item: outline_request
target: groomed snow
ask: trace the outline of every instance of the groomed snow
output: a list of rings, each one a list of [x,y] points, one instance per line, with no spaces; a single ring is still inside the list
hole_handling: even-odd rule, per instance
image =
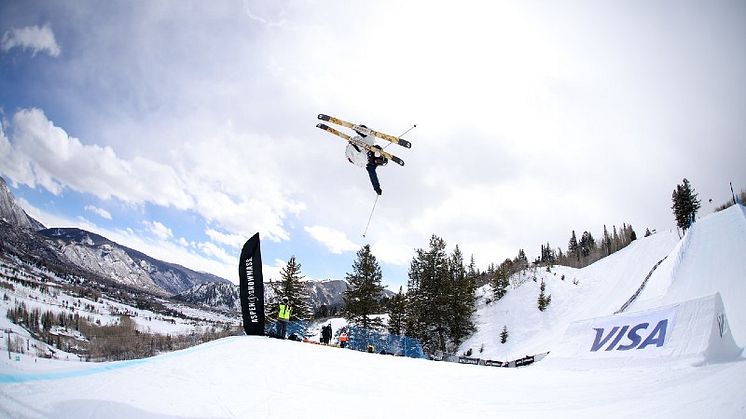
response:
[[[746,411],[746,362],[712,365],[695,368],[671,368],[667,366],[605,370],[552,370],[538,366],[518,369],[484,367],[370,354],[317,345],[259,337],[234,337],[142,361],[103,364],[98,372],[82,368],[77,376],[71,372],[43,374],[35,381],[0,384],[0,415],[7,417],[105,418],[199,417],[253,418],[258,417],[293,417],[326,418],[339,416],[361,418],[415,417],[420,418],[503,417],[719,417],[742,417]]]
[[[258,337],[233,337],[144,360],[94,364],[54,361],[54,368],[21,355],[19,361],[3,359],[0,365],[0,416],[73,418],[90,417],[122,418],[181,417],[343,417],[368,418],[413,417],[571,417],[746,418],[746,360],[741,355],[726,361],[694,364],[664,357],[651,364],[628,363],[625,367],[600,368],[591,361],[567,366],[552,361],[521,368],[497,368],[377,355],[317,345]],[[663,257],[667,257],[651,277],[639,297],[625,312],[629,314],[720,293],[735,343],[743,347],[746,330],[746,280],[744,267],[746,252],[746,213],[742,207],[734,207],[700,220],[680,243],[676,233],[660,233],[637,241],[625,249],[585,269],[555,268],[552,272],[536,271],[537,283],[529,277],[524,285],[510,291],[504,299],[487,306],[482,298],[478,314],[479,331],[461,348],[473,347],[477,356],[499,360],[552,350],[561,341],[568,326],[579,320],[612,315],[635,293],[652,267]],[[553,300],[548,310],[540,313],[534,307],[542,277]],[[504,323],[510,330],[509,344],[500,345],[498,334]]]

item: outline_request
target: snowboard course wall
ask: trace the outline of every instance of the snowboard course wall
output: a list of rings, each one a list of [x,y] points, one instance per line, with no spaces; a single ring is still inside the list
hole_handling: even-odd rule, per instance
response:
[[[742,350],[734,341],[720,295],[716,293],[711,295],[652,309],[578,321],[571,324],[562,339],[542,364],[550,366],[608,366],[613,367],[663,363],[679,361],[694,365],[733,361],[741,356]]]

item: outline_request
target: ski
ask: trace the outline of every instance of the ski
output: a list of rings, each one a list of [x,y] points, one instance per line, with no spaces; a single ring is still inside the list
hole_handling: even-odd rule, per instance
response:
[[[323,114],[319,114],[318,119],[326,121],[352,129],[368,135],[373,135],[376,137],[380,138],[407,148],[411,148],[411,143],[404,139],[380,132],[355,124],[330,116]]]
[[[316,127],[331,133],[349,142],[365,149],[371,152],[378,153],[385,158],[390,160],[400,165],[400,166],[404,166],[404,161],[398,157],[381,149],[375,148],[368,144],[356,140],[349,135],[339,131],[322,123],[316,124]]]

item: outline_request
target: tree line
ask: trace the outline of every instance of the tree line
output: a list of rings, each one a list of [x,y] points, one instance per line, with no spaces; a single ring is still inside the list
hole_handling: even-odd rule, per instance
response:
[[[30,309],[22,302],[7,310],[7,316],[12,322],[21,326],[28,331],[32,337],[60,350],[78,355],[89,361],[110,361],[142,358],[164,352],[183,349],[224,337],[238,334],[239,329],[229,325],[213,326],[196,331],[191,334],[176,335],[151,333],[138,330],[136,322],[129,316],[121,315],[116,323],[103,325],[91,316],[82,316],[77,313],[54,312],[37,308]],[[49,356],[46,351],[39,348],[37,355],[44,357]],[[15,345],[17,350],[23,353],[23,345]]]

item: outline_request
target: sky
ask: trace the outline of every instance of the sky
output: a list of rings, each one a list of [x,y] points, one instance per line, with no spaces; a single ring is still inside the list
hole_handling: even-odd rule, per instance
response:
[[[524,251],[533,259],[545,242],[565,250],[572,230],[600,237],[604,226],[631,224],[636,231],[674,229],[670,195],[683,178],[689,179],[702,201],[701,216],[730,199],[730,181],[737,192],[746,188],[746,87],[746,4],[740,1],[645,1],[499,2],[229,1],[206,4],[199,2],[46,2],[12,0],[0,2],[0,171],[27,212],[49,227],[81,227],[160,259],[237,281],[237,261],[243,241],[259,231],[266,277],[279,278],[278,270],[294,255],[307,279],[340,279],[350,272],[358,250],[369,243],[390,289],[404,284],[415,249],[427,248],[434,233],[483,268]],[[406,136],[413,148],[386,147],[407,162],[402,168],[392,163],[378,170],[384,194],[377,201],[365,171],[345,161],[344,142],[314,127],[321,112],[397,135],[416,125]]]

